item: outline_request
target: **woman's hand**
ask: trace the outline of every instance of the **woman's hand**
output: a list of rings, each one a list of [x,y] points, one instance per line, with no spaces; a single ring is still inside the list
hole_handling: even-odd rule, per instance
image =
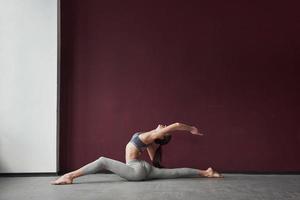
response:
[[[201,136],[205,134],[200,133],[196,127],[194,125],[193,127],[192,125],[191,130],[190,132],[195,135],[201,135]]]

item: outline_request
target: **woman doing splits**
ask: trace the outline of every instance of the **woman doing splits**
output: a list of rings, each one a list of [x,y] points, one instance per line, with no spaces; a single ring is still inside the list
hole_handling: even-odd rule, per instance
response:
[[[196,127],[187,125],[182,123],[174,123],[168,126],[160,125],[156,128],[150,131],[144,132],[136,132],[126,146],[126,163],[125,163],[102,156],[96,160],[74,171],[65,174],[56,180],[51,182],[51,184],[59,185],[60,184],[71,184],[75,178],[89,174],[93,174],[103,170],[108,170],[129,181],[140,181],[154,179],[166,179],[186,177],[212,177],[219,178],[224,176],[215,171],[210,167],[206,170],[195,169],[191,168],[181,168],[167,169],[160,165],[162,152],[161,145],[167,144],[171,139],[171,132],[178,131],[187,131],[195,135],[202,135]],[[139,157],[146,148],[153,165],[153,166],[143,160],[139,159]]]

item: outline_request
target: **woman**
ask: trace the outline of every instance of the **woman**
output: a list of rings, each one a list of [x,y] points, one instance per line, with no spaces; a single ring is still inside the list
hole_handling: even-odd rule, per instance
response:
[[[206,170],[187,168],[164,169],[160,164],[161,158],[161,145],[165,145],[170,141],[171,137],[170,133],[176,131],[187,131],[195,135],[202,135],[196,127],[187,125],[182,123],[174,123],[168,126],[158,125],[157,128],[147,132],[138,132],[134,134],[129,142],[126,146],[126,164],[106,157],[101,157],[77,170],[65,174],[51,183],[54,184],[71,184],[75,178],[88,174],[92,174],[105,169],[110,171],[129,181],[138,181],[154,179],[189,177],[224,177],[210,167]],[[141,154],[146,148],[149,156],[152,161],[154,166],[143,160],[138,159]]]

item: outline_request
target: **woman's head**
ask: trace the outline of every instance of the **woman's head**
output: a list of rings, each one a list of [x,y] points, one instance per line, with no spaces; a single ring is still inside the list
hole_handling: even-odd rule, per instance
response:
[[[168,134],[164,136],[163,139],[156,139],[153,141],[157,144],[161,145],[165,145],[169,143],[172,137],[170,134]]]
[[[167,135],[164,135],[163,139],[158,138],[157,140],[156,138],[154,142],[157,144],[162,145],[168,144],[171,139],[171,135],[169,134],[165,134]],[[159,124],[156,129],[157,130],[163,129],[163,128],[167,127],[167,125],[163,125]]]

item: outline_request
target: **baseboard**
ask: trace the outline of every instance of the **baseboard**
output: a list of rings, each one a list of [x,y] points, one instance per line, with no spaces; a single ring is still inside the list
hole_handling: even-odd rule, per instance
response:
[[[43,173],[38,172],[36,173],[0,173],[0,177],[25,177],[40,176],[57,176],[58,174],[59,173],[55,173],[41,172]]]
[[[254,175],[300,175],[300,171],[294,171],[278,172],[274,171],[270,172],[249,171],[223,171],[220,173],[225,174],[235,174]],[[60,171],[62,172],[52,173],[0,173],[0,177],[31,177],[48,176],[59,176],[64,174],[68,172],[66,172]],[[111,174],[113,173],[109,171],[102,171],[98,173]]]

